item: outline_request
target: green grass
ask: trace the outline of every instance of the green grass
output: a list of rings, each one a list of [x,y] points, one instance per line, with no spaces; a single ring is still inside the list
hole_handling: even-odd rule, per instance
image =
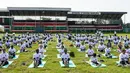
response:
[[[87,58],[85,58],[85,53],[81,52],[78,52],[76,48],[75,47],[71,47],[68,45],[72,44],[69,40],[65,40],[65,39],[63,40],[65,45],[68,49],[69,50],[74,52],[76,57],[75,58],[71,58],[75,64],[76,66],[76,68],[61,68],[59,63],[60,59],[57,58],[56,54],[58,54],[58,52],[56,48],[55,48],[57,43],[55,42],[49,42],[48,48],[46,53],[47,57],[43,60],[47,62],[46,63],[44,67],[42,68],[33,68],[29,69],[28,67],[32,62],[33,61],[32,57],[35,50],[36,49],[38,48],[38,43],[34,44],[33,43],[33,47],[28,49],[30,51],[25,53],[21,53],[18,55],[20,55],[18,59],[14,60],[14,62],[6,69],[4,69],[0,68],[0,73],[130,73],[130,68],[128,68],[116,67],[118,66],[114,63],[119,59],[108,59],[103,57],[100,59],[102,59],[106,62],[102,62],[108,66],[105,68],[94,68],[89,65],[85,63],[85,60],[90,60]],[[118,56],[119,54],[115,52],[111,52]],[[124,36],[127,34],[117,34],[120,35]],[[16,49],[19,50],[19,47],[15,46]],[[22,65],[23,62],[27,63],[25,64],[27,65]],[[52,38],[55,40],[56,40],[56,37]],[[130,37],[130,34],[127,35]],[[108,35],[110,34],[106,34],[104,35]],[[85,47],[88,48],[88,46]],[[1,33],[0,36],[1,38]],[[114,48],[116,48],[115,46]]]

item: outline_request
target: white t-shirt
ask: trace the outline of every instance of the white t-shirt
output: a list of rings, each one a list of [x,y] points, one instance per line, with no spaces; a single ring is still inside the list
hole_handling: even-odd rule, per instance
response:
[[[81,44],[80,43],[80,42],[76,42],[76,46]]]
[[[13,40],[13,43],[17,43],[17,41],[15,40]]]
[[[85,47],[86,46],[82,45],[81,44],[80,49],[85,49]]]
[[[0,43],[0,46],[2,46],[2,43]]]
[[[24,44],[26,43],[22,44],[20,48],[23,49],[27,48],[26,47],[26,44]]]
[[[66,53],[62,54],[61,58],[67,59],[70,58],[70,57],[68,53],[66,54],[64,54]]]
[[[130,48],[128,49],[126,49],[126,53],[130,54]]]
[[[2,60],[8,59],[8,53],[2,53],[1,56]]]
[[[60,52],[60,54],[63,54],[64,53],[64,49],[61,49]]]
[[[37,59],[37,60],[41,58],[42,58],[42,57],[41,53],[35,53],[33,56],[33,58]]]
[[[92,62],[98,62],[98,58],[96,57],[91,57],[90,60]]]
[[[88,49],[87,52],[88,55],[93,55],[94,51],[93,49]]]
[[[15,48],[11,49],[10,47],[9,52],[14,53],[16,52]]]
[[[95,43],[93,42],[88,42],[90,43],[88,44],[93,46]]]
[[[118,44],[118,40],[114,40],[114,42],[113,40],[114,44]]]
[[[46,52],[45,51],[43,48],[39,48],[39,52],[42,53]]]
[[[111,49],[110,48],[106,48],[105,50],[105,54],[106,54],[110,53]]]
[[[119,56],[119,61],[122,61],[123,58],[126,62],[127,60],[129,57],[129,56],[126,52],[125,54],[121,53]]]
[[[4,44],[9,45],[10,45],[10,42],[7,42]]]
[[[104,50],[105,49],[105,45],[99,45],[98,48],[100,50]]]

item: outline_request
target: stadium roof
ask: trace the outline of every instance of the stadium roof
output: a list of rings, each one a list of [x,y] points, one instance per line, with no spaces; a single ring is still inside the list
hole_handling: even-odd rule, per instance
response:
[[[71,11],[73,12],[68,12],[68,16],[67,14],[68,18],[95,18],[108,19],[119,19],[123,16],[122,15],[127,14],[127,12],[86,12],[82,11],[84,12],[76,11]]]
[[[71,8],[60,8],[46,7],[9,7],[6,9],[0,9],[0,16],[4,16],[2,15],[7,16],[67,16],[69,18],[94,18],[109,19],[119,19],[125,14],[127,14],[127,12],[93,12],[79,11],[71,11]]]
[[[31,10],[36,11],[34,10],[39,11],[70,11],[72,9],[70,8],[58,8],[46,7],[8,7],[8,10],[27,10],[27,11]]]
[[[47,16],[66,16],[67,12],[71,11],[71,8],[59,8],[45,7],[8,7],[9,12],[10,10],[10,15],[14,15],[23,16],[23,15],[28,16],[35,16],[33,15],[40,16],[44,16],[42,15]]]

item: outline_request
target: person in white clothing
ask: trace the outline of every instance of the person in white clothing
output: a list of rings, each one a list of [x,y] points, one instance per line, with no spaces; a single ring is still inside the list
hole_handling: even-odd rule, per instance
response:
[[[126,52],[130,57],[130,47],[129,47],[127,49],[126,47]]]
[[[119,61],[122,66],[128,65],[129,63],[129,56],[126,52],[126,50],[122,50],[122,52],[119,56]]]
[[[84,42],[81,46],[80,44],[80,51],[85,51],[86,49],[86,45],[85,47]]]
[[[14,58],[15,57],[15,53],[16,51],[14,47],[12,46],[14,45],[12,45],[9,50],[9,58]]]
[[[7,40],[5,44],[7,48],[10,48],[10,42]]]
[[[41,60],[42,56],[40,52],[39,54],[39,50],[37,49],[35,54],[33,55],[34,63],[34,67],[36,67],[40,65],[41,64],[42,64]]]
[[[113,43],[114,41],[114,45],[118,45],[118,42],[120,42],[116,39],[114,39]]]
[[[89,57],[93,56],[94,52],[94,50],[93,50],[91,45],[89,45],[89,50],[88,48],[87,53],[88,57]]]
[[[1,62],[0,66],[4,66],[8,64],[8,52],[7,54],[4,48],[1,55]]]
[[[40,54],[41,52],[42,57],[44,57],[45,49],[44,50],[43,45],[39,45],[41,46],[38,48]]]
[[[105,50],[105,56],[109,58],[112,58],[112,56],[110,52],[111,52],[111,50],[109,46],[107,46],[107,48]]]
[[[100,52],[104,52],[105,48],[106,48],[104,44],[101,42],[101,43],[98,47],[98,51]]]
[[[77,46],[75,47],[80,47],[81,44],[79,40],[77,40],[75,45]]]
[[[94,53],[92,57],[90,59],[91,62],[97,66],[98,66],[102,65],[98,62],[98,59],[96,53]]]
[[[20,52],[25,52],[26,44],[21,42]]]
[[[62,54],[62,56],[61,56],[63,64],[65,64],[66,67],[69,63],[70,57],[68,53],[67,54],[67,50],[63,51],[66,53]]]
[[[64,46],[62,46],[62,48],[60,50],[60,55],[61,57],[63,53],[64,55],[64,49],[65,51]]]

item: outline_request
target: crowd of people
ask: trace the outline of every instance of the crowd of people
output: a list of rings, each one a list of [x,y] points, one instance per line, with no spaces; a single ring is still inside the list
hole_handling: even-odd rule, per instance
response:
[[[114,34],[106,36],[100,31],[98,31],[94,34],[55,34],[55,35],[57,39],[57,44],[56,48],[57,48],[60,50],[59,53],[61,57],[63,64],[68,65],[70,60],[70,56],[72,57],[74,56],[74,52],[68,52],[68,50],[65,45],[63,41],[63,38],[67,39],[73,43],[71,46],[78,48],[80,51],[85,52],[86,52],[86,54],[90,60],[90,62],[98,66],[102,65],[101,64],[101,62],[97,59],[100,58],[101,54],[103,54],[106,56],[104,57],[111,58],[112,60],[114,53],[111,51],[118,52],[119,62],[118,66],[129,66],[130,49],[129,44],[130,46],[130,40],[127,35],[125,37],[116,35],[116,31]],[[0,38],[0,66],[3,66],[8,64],[8,60],[14,58],[16,55],[16,50],[14,46],[19,46],[20,48],[20,53],[24,52],[28,52],[28,48],[32,48],[33,43],[37,43],[36,42],[39,44],[39,48],[37,48],[34,55],[33,56],[34,62],[34,66],[36,67],[42,63],[42,59],[46,50],[45,49],[48,45],[47,46],[48,41],[50,41],[54,35],[50,34],[28,34],[30,33],[22,34],[17,36],[14,34],[9,35],[7,32],[3,37],[4,38]],[[116,47],[118,49],[113,49]],[[85,47],[88,46],[88,48]]]
[[[130,54],[130,50],[129,45],[130,45],[130,41],[127,35],[125,37],[121,36],[118,36],[115,31],[114,34],[106,36],[100,31],[98,31],[94,34],[67,34],[65,35],[61,34],[57,34],[58,42],[57,46],[60,47],[60,54],[62,58],[63,64],[65,59],[67,61],[69,62],[70,58],[69,53],[68,55],[67,50],[64,45],[62,41],[62,38],[65,38],[71,41],[75,47],[79,49],[81,51],[86,52],[86,55],[90,58],[90,62],[91,62],[96,65],[100,65],[99,66],[102,64],[98,61],[98,58],[100,58],[101,54],[104,54],[105,57],[110,58],[114,58],[113,55],[114,57],[114,52],[113,54],[112,51],[116,52],[120,55],[116,55],[119,57],[115,57],[116,58],[120,57],[119,58],[119,62],[118,66],[130,66],[129,59]],[[88,48],[85,47],[88,45]]]

